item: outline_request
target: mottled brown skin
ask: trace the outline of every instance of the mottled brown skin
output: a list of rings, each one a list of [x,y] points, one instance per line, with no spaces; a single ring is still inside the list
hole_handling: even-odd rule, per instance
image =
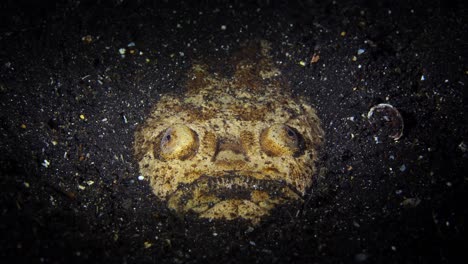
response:
[[[228,77],[208,72],[207,67],[199,64],[194,65],[188,76],[187,91],[183,96],[163,95],[146,120],[135,133],[135,152],[142,175],[148,177],[155,194],[160,198],[167,201],[169,207],[180,213],[193,212],[204,218],[229,220],[239,218],[247,219],[255,223],[270,212],[277,205],[300,199],[312,182],[315,169],[318,148],[322,141],[323,133],[315,110],[301,98],[292,98],[281,78],[281,72],[275,68],[269,56],[270,46],[266,41],[247,44],[230,62],[235,66],[234,74]]]

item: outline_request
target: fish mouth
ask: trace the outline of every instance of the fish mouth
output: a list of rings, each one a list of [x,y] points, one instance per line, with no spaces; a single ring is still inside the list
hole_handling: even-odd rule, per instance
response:
[[[261,216],[269,214],[270,210],[276,206],[294,200],[301,199],[301,194],[290,184],[283,181],[258,179],[251,176],[246,176],[234,173],[230,173],[220,176],[215,176],[203,175],[194,182],[187,184],[181,184],[174,193],[169,196],[168,203],[169,207],[180,213],[194,212],[203,218],[215,219],[220,218],[231,220],[237,218],[242,218],[257,221]]]

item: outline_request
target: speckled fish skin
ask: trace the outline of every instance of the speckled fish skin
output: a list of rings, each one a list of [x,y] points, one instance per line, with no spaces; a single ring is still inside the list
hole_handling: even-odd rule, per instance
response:
[[[315,163],[323,137],[323,131],[315,111],[303,98],[293,98],[282,77],[281,73],[274,65],[269,54],[271,49],[267,41],[256,41],[247,43],[229,62],[235,65],[233,74],[227,77],[219,73],[210,73],[204,64],[195,64],[189,72],[186,85],[188,91],[181,95],[164,94],[152,110],[144,123],[135,132],[135,154],[141,173],[148,178],[156,196],[166,201],[170,208],[181,214],[192,212],[203,218],[231,220],[241,218],[257,223],[275,207],[291,201],[300,200],[312,183],[316,170]]]

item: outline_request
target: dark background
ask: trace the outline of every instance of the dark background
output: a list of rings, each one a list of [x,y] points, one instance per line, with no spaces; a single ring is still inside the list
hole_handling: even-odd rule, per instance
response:
[[[22,262],[61,263],[69,262],[146,263],[449,263],[462,256],[466,262],[467,160],[466,86],[468,82],[467,47],[467,8],[459,2],[417,1],[406,4],[389,1],[255,1],[250,4],[202,1],[177,2],[117,1],[2,1],[0,5],[0,258],[2,263]],[[296,95],[304,97],[316,107],[326,133],[326,140],[319,163],[321,169],[303,204],[281,207],[256,227],[242,221],[208,222],[189,217],[179,219],[153,195],[146,180],[138,181],[138,167],[132,157],[133,133],[160,95],[168,92],[183,93],[187,70],[195,60],[208,60],[222,70],[223,64],[242,41],[264,39],[272,42],[273,56]],[[405,124],[404,136],[397,142],[379,135],[368,123],[366,114],[377,103],[389,103],[401,111]],[[311,56],[319,54],[319,62],[311,63]],[[127,50],[124,58],[118,51],[122,48]]]

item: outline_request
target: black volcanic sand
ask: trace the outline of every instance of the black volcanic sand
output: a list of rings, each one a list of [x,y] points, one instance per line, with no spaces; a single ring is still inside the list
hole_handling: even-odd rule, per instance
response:
[[[466,240],[467,158],[466,85],[468,81],[467,49],[467,8],[461,4],[450,9],[425,1],[413,5],[377,4],[372,2],[336,3],[293,2],[277,4],[268,1],[256,1],[256,5],[227,4],[197,5],[191,1],[175,5],[140,1],[111,1],[95,5],[87,1],[64,1],[58,3],[8,1],[0,3],[0,138],[1,190],[0,257],[3,263],[35,262],[48,263],[233,263],[248,262],[271,263],[449,263],[460,257]],[[134,130],[163,93],[183,93],[187,71],[193,62],[210,59],[218,70],[223,70],[223,64],[244,40],[265,39],[272,43],[272,55],[297,96],[304,97],[317,108],[326,134],[326,140],[319,163],[320,171],[303,204],[280,207],[256,227],[244,221],[223,222],[200,221],[190,216],[179,218],[153,195],[147,179],[139,180],[138,167],[132,155]],[[367,114],[371,107],[380,103],[389,103],[399,110],[405,125],[403,135],[396,143],[384,130],[390,127],[369,125]]]

